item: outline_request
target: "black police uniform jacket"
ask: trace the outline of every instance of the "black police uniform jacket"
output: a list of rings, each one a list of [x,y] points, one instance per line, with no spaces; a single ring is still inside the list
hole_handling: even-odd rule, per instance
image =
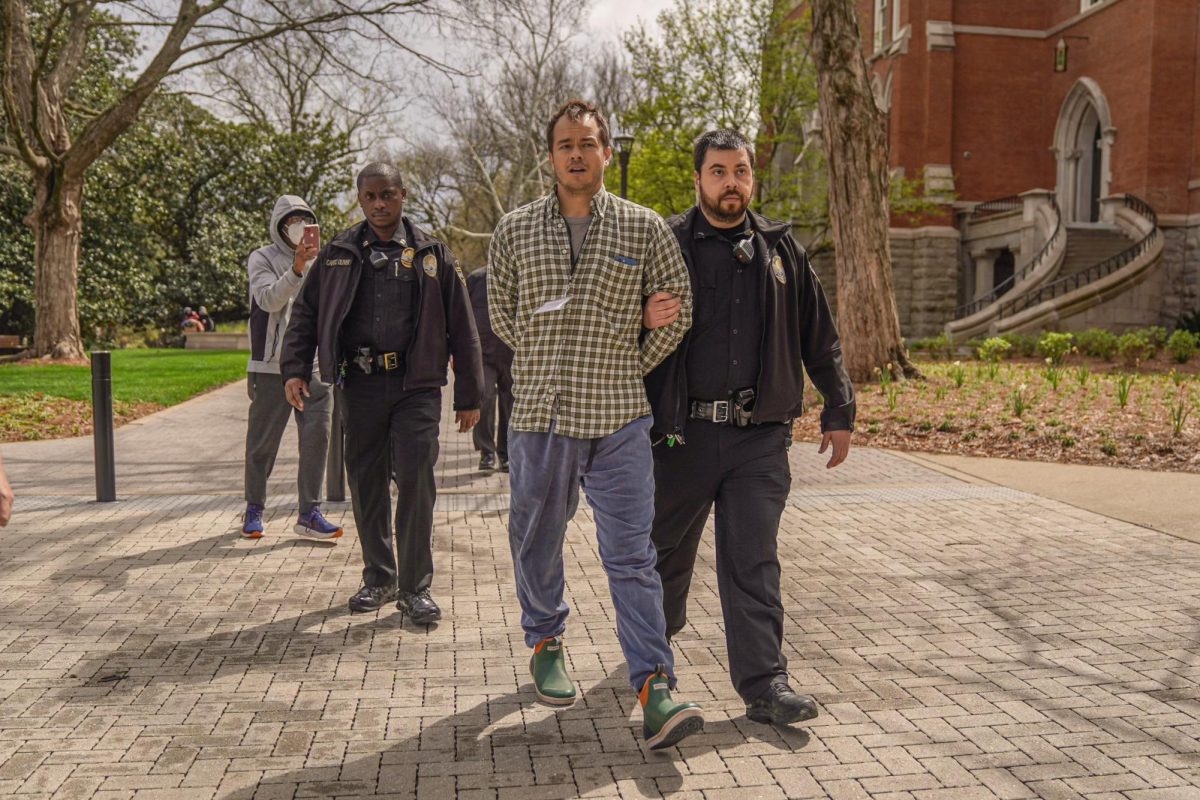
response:
[[[760,271],[761,309],[763,321],[759,366],[752,423],[787,422],[801,415],[805,368],[825,400],[821,418],[822,431],[852,430],[855,414],[854,388],[843,366],[839,336],[826,297],[804,251],[790,233],[790,225],[748,211],[754,235],[755,263]],[[645,383],[654,418],[652,432],[654,439],[684,433],[689,411],[686,366],[691,334],[690,330],[676,350],[646,376]],[[717,301],[714,287],[701,286],[694,255],[694,225],[700,209],[694,207],[667,220],[679,243],[691,277],[694,301],[693,326],[703,323],[703,306]],[[705,401],[725,398],[693,398]]]
[[[404,389],[437,388],[446,385],[448,356],[454,356],[455,381],[453,406],[456,411],[479,409],[483,379],[480,343],[465,282],[450,250],[441,242],[405,219],[401,220],[411,235],[418,292],[413,334],[405,356]],[[338,382],[339,363],[344,355],[339,337],[360,282],[368,225],[365,221],[337,235],[320,252],[293,306],[282,349],[280,369],[284,381],[293,378],[311,379],[314,347],[322,381],[329,383]],[[426,256],[432,254],[437,263],[432,269],[425,269]]]

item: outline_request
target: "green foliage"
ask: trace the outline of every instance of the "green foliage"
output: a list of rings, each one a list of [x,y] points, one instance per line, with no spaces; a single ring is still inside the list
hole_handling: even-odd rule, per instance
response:
[[[143,350],[119,350],[112,352],[113,396],[115,401],[131,403],[153,403],[166,406],[174,405],[202,392],[238,379],[245,375],[247,353],[243,351]],[[0,396],[19,396],[35,394],[77,400],[88,400],[91,396],[90,367],[56,364],[0,364]]]
[[[962,388],[966,379],[966,369],[960,362],[955,361],[950,370],[950,375],[955,384],[956,388]]]
[[[1010,393],[1010,405],[1012,412],[1015,417],[1020,418],[1031,405],[1031,398],[1024,383],[1017,387],[1013,388]]]
[[[1043,373],[1046,380],[1051,386],[1052,390],[1057,392],[1063,376],[1063,368],[1061,364],[1055,362],[1053,358],[1048,357],[1045,361],[1045,366]]]
[[[1159,326],[1150,326],[1137,330],[1141,333],[1149,340],[1154,347],[1156,351],[1163,348],[1168,340],[1169,335],[1166,328]]]
[[[1117,377],[1116,388],[1116,396],[1119,408],[1123,409],[1127,406],[1132,386],[1136,379],[1136,375],[1132,373],[1122,373]]]
[[[1179,329],[1172,333],[1166,343],[1166,349],[1177,363],[1187,363],[1195,354],[1200,346],[1200,336],[1187,330]]]
[[[150,100],[138,123],[97,160],[87,175],[79,281],[79,307],[84,340],[100,343],[115,342],[120,328],[152,325],[172,329],[182,305],[205,305],[218,320],[236,319],[248,314],[246,259],[250,251],[270,241],[266,225],[276,196],[286,193],[306,196],[329,235],[345,224],[335,205],[349,167],[349,141],[327,122],[306,118],[297,131],[284,133],[220,120],[183,97],[161,96]],[[33,326],[32,290],[32,234],[19,222],[33,202],[28,176],[9,162],[0,162],[0,331],[31,333]]]
[[[1118,349],[1118,337],[1110,331],[1098,328],[1090,328],[1082,332],[1075,334],[1076,343],[1082,353],[1089,356],[1102,358],[1107,361],[1111,361]]]
[[[1117,350],[1126,365],[1134,368],[1143,361],[1153,358],[1157,349],[1145,333],[1138,331],[1133,331],[1120,336],[1117,343]]]
[[[1052,362],[1054,366],[1061,365],[1070,352],[1073,345],[1073,338],[1070,333],[1044,332],[1038,340],[1037,346],[1038,354]]]
[[[987,364],[986,370],[989,380],[995,380],[998,372],[1000,362],[1012,348],[1012,344],[1004,338],[992,337],[983,341],[978,348],[978,357]]]
[[[953,341],[947,332],[943,332],[934,337],[915,339],[909,346],[910,350],[927,352],[934,358],[943,357],[948,359],[952,356],[954,349]]]
[[[12,161],[0,158],[0,333],[32,333],[34,320],[33,265],[33,234],[22,224],[22,218],[33,204],[33,189],[22,167]]]
[[[756,144],[758,187],[755,206],[762,212],[812,230],[824,228],[827,220],[824,157],[816,137],[806,137],[803,129],[817,106],[816,72],[805,52],[811,26],[808,13],[789,19],[790,6],[767,0],[681,0],[658,15],[659,37],[640,26],[625,34],[623,43],[630,56],[637,101],[621,115],[621,125],[634,133],[639,144],[629,165],[630,198],[665,215],[681,212],[694,203],[692,143],[701,132],[717,127],[738,129]]]
[[[1173,434],[1177,437],[1181,434],[1184,426],[1192,411],[1192,406],[1189,400],[1188,393],[1186,387],[1180,385],[1175,401],[1169,407],[1169,411],[1172,424]]]
[[[1010,344],[1012,355],[1020,357],[1033,357],[1037,354],[1038,337],[1033,335],[1027,334],[1008,333],[1002,335],[1002,338]]]

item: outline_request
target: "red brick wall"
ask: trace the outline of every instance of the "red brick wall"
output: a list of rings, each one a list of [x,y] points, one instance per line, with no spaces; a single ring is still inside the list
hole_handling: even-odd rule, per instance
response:
[[[952,164],[959,199],[977,201],[1055,185],[1054,131],[1064,99],[1081,76],[1095,80],[1105,94],[1117,133],[1112,153],[1112,192],[1131,192],[1143,197],[1162,213],[1184,213],[1200,204],[1200,191],[1187,192],[1187,180],[1200,177],[1200,71],[1196,51],[1200,28],[1200,11],[1192,0],[1116,0],[1047,38],[1024,38],[957,32],[953,52],[929,52],[926,40],[926,20],[946,20],[961,24],[1044,31],[1079,15],[1079,0],[1007,0],[1003,3],[961,0],[901,0],[902,22],[913,26],[907,53],[878,60],[872,67],[882,83],[892,74],[892,108],[889,121],[892,161],[913,178],[925,164]],[[873,1],[857,0],[866,54],[872,54]],[[1070,48],[1066,73],[1054,73],[1054,45],[1062,35]]]

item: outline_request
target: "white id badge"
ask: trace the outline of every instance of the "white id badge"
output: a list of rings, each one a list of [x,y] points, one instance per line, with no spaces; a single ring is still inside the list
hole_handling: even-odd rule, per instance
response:
[[[538,314],[551,312],[559,310],[566,306],[570,299],[570,296],[564,296],[548,302],[535,310],[533,314]]]

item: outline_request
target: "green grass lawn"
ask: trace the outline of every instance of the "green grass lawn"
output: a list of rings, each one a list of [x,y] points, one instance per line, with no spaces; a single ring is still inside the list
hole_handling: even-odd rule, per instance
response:
[[[239,379],[245,375],[248,353],[244,351],[216,351],[169,349],[112,350],[113,395],[115,401],[127,403],[152,403],[164,406],[177,404],[197,394]],[[47,396],[76,400],[91,400],[91,372],[88,366],[25,364],[0,364],[0,396],[17,396],[41,393]]]

